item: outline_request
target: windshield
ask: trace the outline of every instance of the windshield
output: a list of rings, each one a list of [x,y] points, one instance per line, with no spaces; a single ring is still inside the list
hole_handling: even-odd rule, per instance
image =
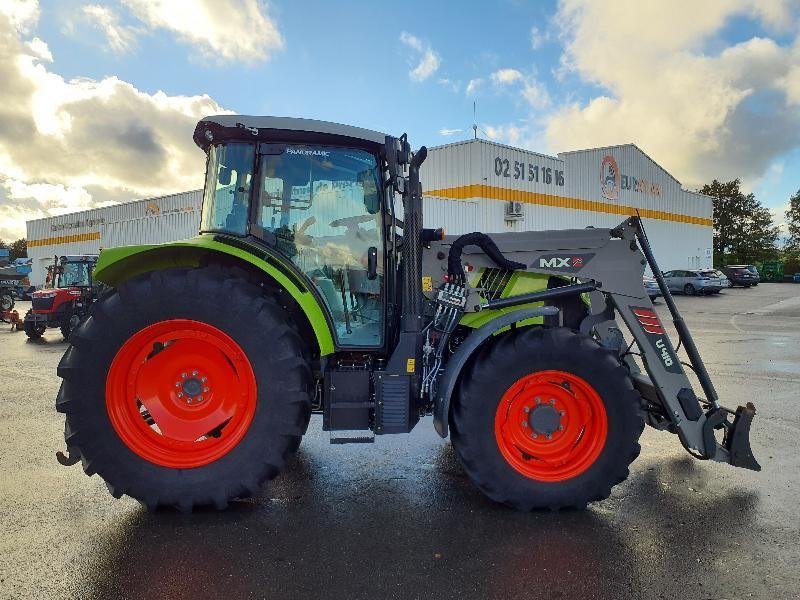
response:
[[[59,276],[59,287],[63,288],[72,287],[87,287],[90,285],[89,276],[89,267],[88,263],[82,262],[66,262],[61,264],[61,272]]]
[[[383,324],[383,241],[378,162],[376,156],[364,150],[310,145],[261,144],[257,187],[255,195],[257,225],[275,235],[278,250],[293,261],[317,287],[333,318],[340,342],[353,345],[377,345],[381,343]],[[373,258],[374,271],[368,271],[370,254]]]

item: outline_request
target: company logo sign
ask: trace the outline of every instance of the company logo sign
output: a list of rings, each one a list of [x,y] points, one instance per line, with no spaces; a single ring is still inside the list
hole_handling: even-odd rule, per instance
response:
[[[644,178],[639,178],[635,176],[621,173],[617,161],[613,156],[608,155],[603,158],[601,165],[601,193],[604,198],[611,200],[616,200],[619,198],[620,190],[629,190],[634,192],[656,196],[660,196],[662,191],[661,184]]]
[[[601,192],[603,197],[610,200],[615,200],[619,198],[620,182],[621,178],[618,164],[613,156],[608,155],[603,158],[601,165]]]
[[[531,267],[538,268],[558,271],[575,272],[584,267],[595,254],[583,254],[581,255],[572,255],[568,256],[560,255],[548,255],[540,257]]]

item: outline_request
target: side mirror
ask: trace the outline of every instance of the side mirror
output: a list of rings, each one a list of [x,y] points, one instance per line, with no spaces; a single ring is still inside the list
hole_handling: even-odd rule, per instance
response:
[[[374,280],[377,276],[377,248],[373,246],[368,248],[367,255],[367,278],[370,280]]]

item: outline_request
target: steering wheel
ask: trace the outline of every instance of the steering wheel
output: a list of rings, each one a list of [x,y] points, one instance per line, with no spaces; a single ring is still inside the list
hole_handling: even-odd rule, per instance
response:
[[[333,221],[328,224],[332,227],[346,227],[347,229],[345,235],[356,236],[363,231],[357,226],[362,223],[373,222],[375,219],[375,215],[367,214],[341,218]]]

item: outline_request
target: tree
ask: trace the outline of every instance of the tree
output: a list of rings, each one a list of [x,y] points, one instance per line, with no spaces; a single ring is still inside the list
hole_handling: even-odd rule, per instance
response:
[[[15,241],[9,245],[10,257],[11,261],[17,258],[27,258],[27,242],[26,238],[22,238]]]
[[[777,254],[776,242],[778,238],[779,231],[773,222],[770,211],[757,201],[753,194],[744,194],[740,189],[740,179],[724,183],[715,180],[701,188],[700,192],[713,198],[713,219],[715,264],[722,265],[733,263],[751,263],[775,258]]]
[[[785,213],[788,235],[784,245],[784,250],[795,253],[800,251],[800,189],[789,199],[789,208]]]

